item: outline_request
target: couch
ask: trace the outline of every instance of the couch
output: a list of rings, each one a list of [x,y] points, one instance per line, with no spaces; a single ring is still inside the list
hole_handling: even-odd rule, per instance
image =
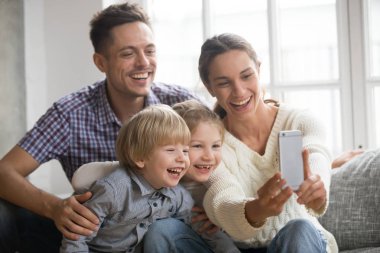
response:
[[[325,215],[319,218],[320,223],[335,236],[340,252],[351,253],[371,253],[380,252],[380,149],[375,150],[370,150],[355,158],[341,167],[333,170],[330,189],[330,198],[329,207]]]

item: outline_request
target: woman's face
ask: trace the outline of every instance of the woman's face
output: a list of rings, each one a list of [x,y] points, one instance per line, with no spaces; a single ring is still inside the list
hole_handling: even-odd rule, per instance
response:
[[[250,59],[247,53],[241,50],[231,50],[215,57],[209,67],[209,82],[208,89],[211,95],[215,96],[220,106],[226,111],[228,116],[235,115],[241,117],[249,112],[254,112],[260,99],[259,74],[258,66]]]

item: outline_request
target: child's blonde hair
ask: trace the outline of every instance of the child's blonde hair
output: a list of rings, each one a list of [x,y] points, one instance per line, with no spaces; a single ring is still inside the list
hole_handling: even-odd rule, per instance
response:
[[[187,125],[191,132],[193,132],[199,124],[199,123],[204,122],[211,123],[215,125],[219,131],[223,142],[224,137],[224,133],[225,129],[223,124],[218,115],[209,108],[196,100],[186,100],[188,101],[181,102],[176,104],[172,107],[185,121]]]
[[[170,144],[183,143],[187,145],[190,142],[191,134],[184,120],[170,107],[166,105],[154,105],[146,108],[136,114],[125,124],[121,128],[116,141],[116,155],[121,166],[136,169],[137,167],[135,162],[149,157],[155,147]]]

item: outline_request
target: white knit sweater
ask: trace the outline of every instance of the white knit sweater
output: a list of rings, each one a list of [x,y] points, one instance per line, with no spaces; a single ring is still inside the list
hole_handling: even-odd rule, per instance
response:
[[[309,161],[312,172],[321,176],[328,194],[329,193],[331,162],[330,154],[325,145],[325,133],[323,125],[306,111],[296,110],[280,105],[272,130],[267,143],[264,155],[258,154],[228,132],[225,135],[225,140],[222,150],[222,162],[210,179],[207,184],[208,190],[204,199],[204,206],[211,221],[225,230],[236,242],[242,248],[267,246],[278,232],[288,221],[298,218],[308,219],[322,232],[327,240],[327,252],[339,252],[334,236],[322,227],[315,216],[322,215],[325,211],[328,205],[319,212],[308,210],[304,206],[297,203],[295,194],[287,201],[280,215],[268,218],[266,223],[260,228],[252,227],[245,217],[245,202],[256,198],[258,189],[279,170],[278,134],[280,130],[300,130],[303,134],[303,146],[309,150]]]

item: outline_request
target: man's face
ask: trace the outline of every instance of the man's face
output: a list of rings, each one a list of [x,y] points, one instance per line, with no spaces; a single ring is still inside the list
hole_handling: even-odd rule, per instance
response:
[[[150,28],[144,22],[133,22],[114,27],[111,31],[112,39],[108,42],[104,53],[97,56],[101,59],[102,67],[97,66],[106,74],[108,89],[111,95],[114,94],[130,97],[140,97],[145,96],[149,93],[150,86],[153,81],[156,68],[156,49],[153,40],[153,34]]]

